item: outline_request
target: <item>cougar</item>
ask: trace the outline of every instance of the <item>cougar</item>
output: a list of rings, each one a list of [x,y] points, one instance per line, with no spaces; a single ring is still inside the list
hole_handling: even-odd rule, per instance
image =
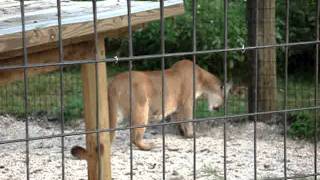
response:
[[[182,60],[177,62],[170,68],[164,71],[165,78],[164,91],[165,89],[164,100],[165,104],[164,117],[171,115],[172,120],[179,122],[192,119],[193,107],[193,63],[188,60]],[[147,125],[150,120],[160,121],[162,118],[162,71],[132,71],[131,75],[132,81],[132,126],[140,126]],[[130,120],[130,101],[129,78],[129,72],[124,72],[115,76],[109,84],[108,90],[109,114],[110,128],[116,128],[117,123],[123,120]],[[227,83],[225,91],[222,83],[217,77],[195,64],[195,97],[205,96],[208,101],[208,109],[212,111],[216,110],[223,105],[224,99],[224,92],[230,92],[231,84]],[[147,143],[144,139],[144,133],[146,128],[141,127],[133,129],[133,138],[132,142],[141,150],[149,150],[153,148],[153,143]],[[180,127],[184,136],[188,138],[193,137],[193,127],[191,121],[186,123],[181,123]],[[84,152],[80,150],[73,149],[73,152]],[[111,134],[111,142],[114,136],[114,131]]]

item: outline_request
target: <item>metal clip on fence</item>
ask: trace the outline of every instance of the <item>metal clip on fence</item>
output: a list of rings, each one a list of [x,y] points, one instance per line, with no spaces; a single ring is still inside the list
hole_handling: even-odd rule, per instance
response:
[[[242,54],[244,54],[246,50],[244,44],[242,44],[242,46],[241,50]]]
[[[115,64],[117,64],[119,60],[118,56],[114,56],[115,62]]]

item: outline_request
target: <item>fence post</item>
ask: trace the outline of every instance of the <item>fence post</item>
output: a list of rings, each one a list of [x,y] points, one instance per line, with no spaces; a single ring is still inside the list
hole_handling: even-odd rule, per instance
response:
[[[94,64],[83,64],[82,67],[83,92],[84,100],[84,113],[86,129],[88,131],[96,129],[97,111],[98,107],[99,125],[100,129],[109,128],[108,105],[107,81],[106,64],[104,63],[98,63],[97,66],[93,63]],[[89,154],[87,161],[88,165],[88,180],[97,180],[99,176],[98,174],[99,170],[99,158],[96,133],[91,134],[86,134],[86,148]],[[110,142],[109,133],[105,132],[99,133],[100,141],[100,156],[101,164],[100,173],[101,180],[111,180],[110,150]],[[98,49],[97,51],[99,59],[105,58],[105,51],[104,40],[103,36],[99,36]],[[94,41],[89,46],[83,48],[93,48],[93,58],[94,56]],[[96,66],[98,69],[98,80],[96,81]],[[98,101],[99,103],[97,108],[97,97],[100,99]],[[96,87],[99,89],[96,92]],[[98,81],[98,87],[96,83]],[[98,96],[95,94],[98,93]]]

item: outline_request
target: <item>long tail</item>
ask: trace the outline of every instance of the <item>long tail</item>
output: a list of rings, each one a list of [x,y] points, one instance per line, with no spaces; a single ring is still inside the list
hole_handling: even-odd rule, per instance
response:
[[[89,160],[91,155],[88,150],[80,146],[74,146],[73,148],[72,146],[71,153],[72,155],[77,158],[81,160]],[[101,143],[100,146],[100,153],[102,152],[103,154],[104,150],[103,147],[104,149],[104,147]],[[97,151],[95,152],[98,152],[98,148],[94,149]]]
[[[116,128],[117,122],[117,106],[115,98],[115,93],[111,92],[114,90],[111,88],[109,88],[108,98],[109,106],[109,125],[111,129],[112,129]],[[91,156],[88,150],[80,146],[73,146],[71,150],[71,154],[75,157],[82,160],[86,160],[90,159],[90,155]],[[115,133],[113,130],[111,133],[110,131],[110,142],[112,143]],[[103,148],[103,146],[104,145],[100,144],[100,148]]]

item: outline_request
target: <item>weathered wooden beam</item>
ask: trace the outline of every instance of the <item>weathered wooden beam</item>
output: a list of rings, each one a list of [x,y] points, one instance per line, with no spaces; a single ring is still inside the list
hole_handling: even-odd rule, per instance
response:
[[[84,113],[86,128],[87,131],[94,130],[98,127],[104,129],[109,128],[108,105],[107,78],[106,67],[106,63],[100,63],[96,64],[83,64],[82,67],[83,91],[84,101]],[[100,174],[101,180],[111,180],[110,150],[110,137],[108,132],[98,133],[100,142],[97,142],[97,134],[86,134],[86,151],[88,154],[87,158],[88,168],[88,180],[97,180],[99,176],[98,172],[99,168],[99,157],[100,159]],[[98,54],[98,58],[104,58],[105,56],[104,39],[101,35],[99,38]],[[100,155],[98,152],[98,147],[100,147]],[[97,122],[97,113],[98,113],[98,125]],[[89,46],[93,47],[94,43]],[[98,102],[98,108],[97,105],[97,100]]]
[[[42,51],[46,51],[52,49],[57,49],[57,42],[52,42],[45,45],[40,45],[28,48],[28,53],[31,54],[37,53]],[[93,40],[93,35],[88,35],[84,36],[70,39],[64,39],[63,42],[64,46],[68,46],[74,44],[78,44],[83,42],[87,42]],[[128,27],[124,27],[117,30],[111,31],[110,31],[103,33],[105,37],[112,38],[118,38],[127,36],[128,31]],[[20,49],[16,50],[14,50],[1,53],[0,54],[0,65],[2,65],[2,61],[11,58],[16,57],[23,56],[23,51]],[[140,28],[144,28],[144,24],[140,24],[132,27],[133,32],[134,31]]]
[[[82,43],[70,45],[64,47],[64,61],[75,60],[82,60],[92,58],[92,50],[87,47],[93,46],[88,42],[82,42]],[[55,47],[55,49],[43,51],[31,54],[28,55],[28,64],[47,63],[59,62],[59,49]],[[0,70],[0,85],[23,79],[23,71],[24,71],[21,67],[20,69]],[[28,68],[27,70],[28,76],[32,76],[37,74],[41,74],[57,70],[60,68],[57,66],[48,66],[46,67]],[[23,65],[23,57],[15,57],[0,61],[0,65],[2,66],[19,65]]]
[[[93,37],[92,35],[77,39],[67,40],[63,40],[64,48],[64,60],[67,61],[78,60],[93,59],[92,54],[90,48],[82,48],[93,46],[88,42],[92,41]],[[28,63],[31,64],[48,63],[59,62],[59,50],[56,43],[52,43],[45,46],[40,46],[28,49]],[[0,54],[0,66],[23,65],[23,50],[17,50]],[[0,86],[14,81],[23,79],[23,69],[16,69],[12,70],[0,70]],[[48,66],[50,67],[32,68],[28,68],[28,77],[39,74],[42,74],[58,70],[60,68],[56,66]],[[126,28],[122,28],[117,31],[113,31],[101,34],[99,36],[106,37],[121,37],[126,36],[127,30],[127,26]],[[145,27],[141,23],[140,25],[134,26],[133,29],[134,30]]]

